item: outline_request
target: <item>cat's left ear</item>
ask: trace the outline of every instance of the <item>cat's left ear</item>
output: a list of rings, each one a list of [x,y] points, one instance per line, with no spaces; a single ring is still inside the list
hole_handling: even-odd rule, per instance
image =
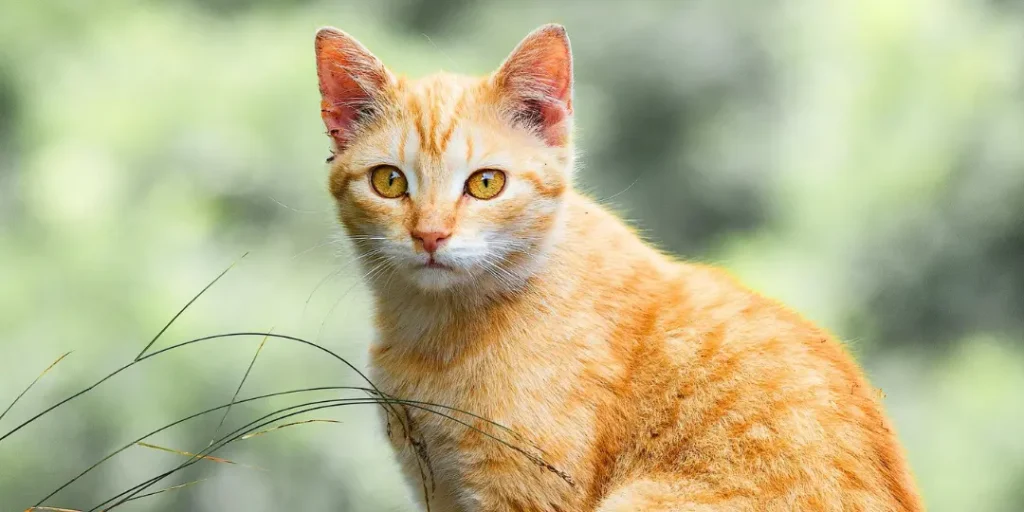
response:
[[[556,24],[549,24],[534,30],[516,47],[493,77],[494,83],[514,121],[534,130],[550,145],[561,146],[568,144],[572,127],[572,101],[573,85],[572,58],[569,40],[564,27]]]

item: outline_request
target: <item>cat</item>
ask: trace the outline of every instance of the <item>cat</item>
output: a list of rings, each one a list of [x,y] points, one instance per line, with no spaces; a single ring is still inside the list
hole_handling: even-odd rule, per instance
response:
[[[479,78],[440,73],[414,81],[394,74],[354,38],[332,27],[318,31],[315,46],[323,120],[333,144],[329,182],[340,222],[354,245],[374,299],[377,337],[371,349],[371,379],[389,396],[452,407],[478,416],[443,409],[449,418],[414,408],[384,413],[391,443],[423,506],[433,511],[784,511],[795,510],[918,511],[924,508],[879,396],[839,341],[781,304],[750,291],[721,269],[678,261],[649,246],[618,218],[574,189],[573,66],[569,41],[563,26],[546,25],[527,35],[494,74]]]

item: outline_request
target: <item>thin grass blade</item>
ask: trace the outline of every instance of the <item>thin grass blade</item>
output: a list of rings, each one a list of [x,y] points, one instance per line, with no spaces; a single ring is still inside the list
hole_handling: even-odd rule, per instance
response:
[[[342,421],[327,419],[311,419],[307,420],[288,423],[276,426],[272,428],[244,435],[239,440],[244,440],[267,434],[281,429],[301,425],[315,423],[323,423],[342,424]]]
[[[267,470],[260,468],[239,463],[230,460],[209,455],[196,454],[189,452],[165,447],[143,442],[137,442],[136,445],[142,447],[166,452],[175,454],[186,457],[200,459],[220,463],[240,466],[263,471]]]
[[[332,399],[310,402],[281,409],[274,411],[248,423],[223,436],[213,445],[204,449],[193,457],[173,468],[132,487],[104,501],[85,512],[107,511],[116,508],[167,477],[200,461],[202,456],[209,455],[238,440],[242,435],[265,428],[274,423],[301,414],[331,407],[337,407],[343,404],[372,403],[377,403],[378,399],[368,398],[352,398],[348,399]],[[286,414],[281,414],[288,411],[296,411]]]
[[[178,311],[164,326],[144,348],[136,357],[135,361],[140,360],[146,353],[184,312],[197,300],[243,259],[250,253],[247,251],[210,282]]]
[[[268,332],[268,336],[264,336],[232,397],[219,422],[208,445],[212,445],[216,438],[217,434],[223,426],[230,412],[232,407],[236,401],[259,355],[266,343],[269,337],[269,333],[273,333],[273,326]]]
[[[59,357],[44,370],[20,393],[0,415],[0,421],[26,393],[34,387],[34,385],[59,363],[65,358],[73,352],[69,351]]]
[[[135,496],[125,501],[132,501],[149,497],[166,492],[179,490],[204,481],[209,479],[200,479],[169,487],[155,491]]]

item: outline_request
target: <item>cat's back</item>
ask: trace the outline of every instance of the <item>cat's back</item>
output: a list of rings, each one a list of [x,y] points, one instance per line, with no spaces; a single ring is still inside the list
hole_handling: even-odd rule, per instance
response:
[[[554,272],[576,275],[578,280],[562,291],[562,324],[580,316],[589,327],[588,338],[609,346],[610,361],[595,361],[595,368],[616,368],[614,377],[593,378],[585,398],[598,405],[593,451],[596,471],[592,495],[599,496],[641,474],[683,475],[690,486],[677,492],[709,493],[708,500],[718,502],[735,498],[761,503],[761,510],[851,509],[856,510],[921,510],[910,476],[880,400],[880,392],[871,386],[841,342],[785,305],[754,292],[719,267],[681,262],[655,250],[610,212],[582,195],[570,200],[562,268]],[[586,356],[567,354],[554,360]]]
[[[652,296],[664,302],[647,305],[658,312],[658,328],[644,341],[621,339],[615,342],[630,346],[628,390],[618,403],[624,410],[603,417],[632,417],[633,426],[606,425],[605,447],[622,446],[625,441],[614,434],[628,428],[638,436],[630,448],[617,455],[613,472],[627,479],[630,473],[688,475],[687,492],[702,494],[716,502],[735,500],[760,503],[760,510],[922,510],[904,458],[882,406],[879,391],[870,385],[840,340],[780,303],[755,293],[720,268],[675,262]]]

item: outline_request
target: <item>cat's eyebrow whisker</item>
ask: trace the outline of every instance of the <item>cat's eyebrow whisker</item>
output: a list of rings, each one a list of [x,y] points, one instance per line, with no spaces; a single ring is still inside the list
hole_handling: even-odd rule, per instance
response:
[[[643,177],[644,171],[641,171],[631,183],[626,187],[620,191],[597,201],[596,200],[597,204],[604,206],[611,204],[611,201],[617,197],[627,192],[640,181]]]
[[[304,210],[295,208],[284,203],[273,197],[268,195],[267,198],[279,206],[297,213],[310,214],[319,214],[324,213],[324,211],[308,210]]]

